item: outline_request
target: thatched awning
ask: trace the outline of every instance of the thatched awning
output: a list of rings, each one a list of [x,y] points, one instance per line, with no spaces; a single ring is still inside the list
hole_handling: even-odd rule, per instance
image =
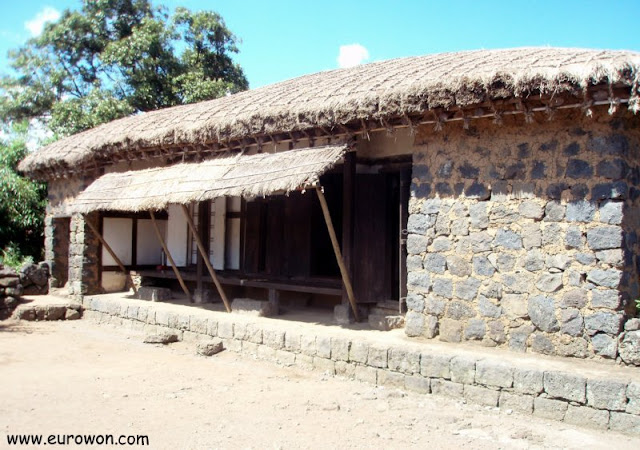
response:
[[[98,210],[133,211],[160,210],[170,204],[186,204],[197,201],[203,201],[225,196],[241,196],[247,198],[287,192],[313,185],[319,181],[319,176],[331,168],[343,158],[347,146],[342,145],[300,149],[271,154],[237,155],[217,158],[198,163],[187,163],[171,166],[119,173],[108,173],[98,178],[81,193],[72,204],[72,212],[86,213]]]

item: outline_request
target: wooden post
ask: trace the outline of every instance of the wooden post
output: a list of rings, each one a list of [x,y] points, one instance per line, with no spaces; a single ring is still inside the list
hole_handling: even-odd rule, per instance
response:
[[[156,221],[155,215],[153,211],[149,211],[156,235],[163,249],[180,284],[189,301],[193,303],[193,300],[189,291],[182,277],[162,236]]]
[[[343,281],[354,315],[356,321],[360,321],[358,310],[349,275],[342,256],[333,224],[325,197],[321,187],[316,186],[316,190],[321,206],[336,258],[337,262],[339,266]]]
[[[186,205],[181,205],[189,227],[196,241],[199,250],[203,257],[204,262],[217,289],[224,303],[227,312],[231,312],[231,308],[228,300],[211,264],[210,264],[208,256],[199,235],[192,218]]]
[[[91,230],[114,260],[119,267],[122,272],[128,277],[135,295],[137,294],[137,290],[130,274],[125,267],[121,261],[109,245],[104,239],[94,224],[84,216],[84,220]]]
[[[355,193],[356,161],[356,152],[349,152],[344,155],[343,176],[343,203],[342,226],[342,254],[350,279],[354,278],[353,263],[353,246],[354,232],[353,209]],[[343,288],[342,301],[345,305],[349,301],[346,288]]]

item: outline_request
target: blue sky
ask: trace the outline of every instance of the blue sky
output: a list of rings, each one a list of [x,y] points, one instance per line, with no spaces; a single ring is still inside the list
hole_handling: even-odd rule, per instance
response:
[[[156,0],[153,4],[163,4],[169,7],[184,6],[194,10],[211,9],[220,13],[231,30],[241,38],[240,53],[235,57],[245,70],[252,88],[310,73],[336,68],[341,47],[345,46],[341,60],[343,64],[381,60],[399,57],[450,51],[521,46],[554,46],[640,50],[640,34],[636,31],[640,18],[640,0],[576,1],[520,1],[445,0],[436,2],[427,0],[307,1],[266,1]],[[7,49],[19,47],[38,29],[38,17],[55,17],[55,11],[79,7],[80,0],[4,0],[0,16],[0,73],[7,73]]]

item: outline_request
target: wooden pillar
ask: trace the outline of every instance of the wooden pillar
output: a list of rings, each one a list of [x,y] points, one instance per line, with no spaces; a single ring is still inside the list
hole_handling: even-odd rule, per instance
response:
[[[193,300],[189,291],[181,275],[163,238],[161,234],[158,226],[156,220],[155,215],[153,211],[149,211],[156,235],[163,249],[180,284],[189,301],[193,303]]]
[[[181,205],[189,227],[196,241],[196,243],[200,252],[203,257],[203,260],[216,287],[221,297],[227,311],[227,312],[231,312],[231,308],[225,293],[209,260],[207,252],[203,244],[197,229],[186,205]]]
[[[128,277],[131,284],[133,290],[135,294],[137,294],[137,290],[134,283],[130,273],[109,245],[105,240],[95,225],[84,215],[85,222],[98,239],[103,246],[111,256],[119,267],[122,272]]]
[[[343,170],[343,194],[342,253],[347,272],[351,280],[354,280],[353,257],[354,223],[353,217],[354,215],[355,191],[356,165],[356,152],[349,152],[345,154]],[[342,303],[345,304],[349,302],[348,294],[343,285],[342,299]]]
[[[198,212],[198,223],[197,227],[201,241],[203,244],[206,251],[206,257],[208,260],[209,250],[209,224],[210,210],[208,207],[210,203],[208,202],[200,202],[197,204]],[[200,296],[204,296],[203,289],[204,289],[203,284],[204,260],[205,256],[200,252],[197,253],[196,274],[196,281],[197,285],[196,288]]]
[[[347,292],[348,299],[353,311],[356,322],[360,320],[358,310],[349,275],[343,259],[335,231],[331,218],[329,209],[323,192],[321,187],[316,186],[316,190],[321,206],[326,224],[330,237],[336,258],[337,262],[339,266],[344,286]]]

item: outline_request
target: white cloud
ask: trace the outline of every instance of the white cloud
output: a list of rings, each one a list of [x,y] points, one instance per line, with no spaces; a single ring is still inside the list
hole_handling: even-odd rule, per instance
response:
[[[59,19],[61,15],[59,11],[52,7],[46,6],[32,19],[24,23],[25,30],[28,30],[33,37],[37,36],[41,34],[44,28],[45,22],[53,22]]]
[[[363,46],[359,44],[352,44],[340,46],[339,53],[337,60],[338,64],[340,68],[352,67],[361,64],[369,59],[369,53],[367,49]]]

